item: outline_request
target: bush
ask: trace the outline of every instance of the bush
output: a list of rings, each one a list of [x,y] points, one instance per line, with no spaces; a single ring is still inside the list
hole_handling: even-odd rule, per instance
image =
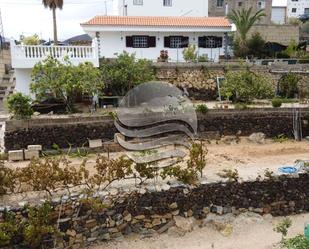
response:
[[[196,45],[192,44],[188,44],[190,45],[186,48],[184,48],[183,52],[183,56],[186,62],[196,62],[197,56],[196,49]]]
[[[260,34],[261,33],[255,32],[248,41],[247,44],[249,51],[249,55],[260,58],[264,56],[264,53],[265,41]]]
[[[298,84],[300,80],[300,78],[297,74],[293,73],[287,73],[287,74],[281,77],[279,81],[279,93],[281,97],[290,98],[294,98],[296,93],[297,95],[298,93]]]
[[[234,107],[235,109],[240,110],[244,110],[248,109],[248,106],[244,103],[236,103]]]
[[[20,119],[28,119],[32,117],[33,111],[31,105],[31,103],[32,101],[30,97],[25,95],[21,93],[15,93],[11,95],[10,95],[7,100],[7,104],[9,112],[13,115],[13,118]]]
[[[282,100],[279,98],[273,98],[272,101],[272,105],[274,108],[278,108],[281,107],[282,103]]]
[[[293,238],[287,239],[283,239],[283,242],[282,240],[281,245],[284,247],[282,248],[293,249],[308,249],[309,247],[309,239],[307,238],[303,235],[299,235]]]
[[[135,86],[146,82],[154,79],[154,70],[152,66],[152,62],[148,60],[144,59],[136,59],[135,54],[131,54],[131,55],[126,52],[122,53],[124,54],[119,54],[115,60],[112,60],[104,58],[100,60],[100,69],[102,73],[103,80],[106,85],[106,94],[111,95],[124,96],[129,90]]]
[[[198,58],[198,62],[208,62],[209,60],[207,54],[205,55],[200,55]]]
[[[196,111],[202,113],[202,114],[206,114],[209,110],[207,106],[208,105],[202,104],[196,106]]]
[[[222,96],[229,99],[231,97],[234,102],[243,102],[247,103],[252,101],[254,99],[266,99],[274,97],[274,90],[273,92],[271,81],[262,75],[251,72],[247,70],[243,71],[229,71],[226,75],[225,79],[223,82],[221,89]]]

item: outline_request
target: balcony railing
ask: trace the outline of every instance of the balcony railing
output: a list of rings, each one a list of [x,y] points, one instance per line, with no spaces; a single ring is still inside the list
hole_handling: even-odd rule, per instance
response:
[[[99,63],[98,52],[98,48],[96,40],[94,38],[92,46],[55,46],[33,45],[16,45],[14,41],[11,41],[11,50],[12,64],[13,68],[31,68],[38,62],[43,60],[49,56],[62,60],[66,57],[75,65],[84,62],[92,62],[97,67]]]

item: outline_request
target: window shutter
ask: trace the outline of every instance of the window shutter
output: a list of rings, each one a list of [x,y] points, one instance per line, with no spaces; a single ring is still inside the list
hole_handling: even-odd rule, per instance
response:
[[[180,47],[188,47],[189,41],[189,37],[182,37],[182,46]]]
[[[164,47],[168,47],[169,49],[170,45],[170,37],[164,37]]]
[[[126,36],[126,47],[133,47],[133,40],[132,36]]]
[[[206,46],[206,38],[204,37],[198,37],[198,47],[205,48]]]
[[[149,36],[148,39],[148,46],[151,47],[156,47],[156,37],[154,36]]]

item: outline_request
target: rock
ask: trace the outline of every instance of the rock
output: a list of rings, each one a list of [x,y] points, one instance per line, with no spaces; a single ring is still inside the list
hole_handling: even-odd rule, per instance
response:
[[[157,233],[161,234],[162,233],[166,232],[167,230],[175,225],[175,220],[172,220],[170,221],[166,224],[157,230]]]
[[[179,228],[183,229],[185,232],[189,232],[193,230],[194,222],[194,218],[185,218],[180,216],[176,216],[173,218],[175,222],[175,225]]]
[[[137,220],[141,220],[145,219],[145,215],[140,215],[133,217]]]
[[[27,148],[28,150],[33,151],[42,151],[42,145],[28,145]]]
[[[254,133],[250,135],[248,139],[250,139],[248,140],[254,143],[260,144],[264,144],[265,142],[265,137],[266,137],[264,133],[258,132],[259,133]]]
[[[113,188],[109,190],[110,195],[116,196],[118,193],[119,192],[118,189],[114,188]]]
[[[108,233],[106,233],[102,235],[98,238],[101,240],[110,240],[110,234]]]
[[[174,210],[176,211],[172,211],[171,213],[174,217],[175,216],[179,215],[179,210]]]
[[[66,235],[70,236],[71,237],[75,237],[76,235],[76,231],[72,229],[70,229],[66,231]]]
[[[203,213],[208,214],[210,213],[210,208],[208,207],[204,207],[203,209]]]
[[[186,233],[183,229],[179,228],[174,226],[174,227],[169,228],[168,231],[168,235],[174,237],[181,237],[185,235]]]
[[[127,222],[130,222],[132,219],[132,215],[129,213],[125,215],[123,219]]]
[[[158,218],[157,218],[153,220],[152,223],[153,226],[161,225],[161,220]]]
[[[89,148],[99,148],[103,146],[102,140],[101,139],[91,140],[89,138],[88,142],[89,140]]]
[[[8,157],[9,161],[23,161],[24,159],[24,154],[23,150],[13,150],[8,152]]]
[[[37,150],[24,150],[25,161],[26,160],[36,159],[39,158],[39,151]]]
[[[97,226],[97,221],[94,219],[90,219],[92,220],[87,220],[85,226],[87,228],[92,228],[96,226]]]
[[[235,145],[239,143],[239,138],[235,136],[225,136],[221,138],[221,141],[225,144],[231,145]]]
[[[170,189],[170,185],[166,184],[164,184],[161,186],[161,190],[166,191],[168,191]]]
[[[170,210],[171,209],[177,209],[178,206],[176,202],[175,202],[169,205]]]
[[[233,231],[233,226],[231,224],[227,224],[217,221],[212,220],[211,222],[210,222],[213,228],[218,231],[224,236],[226,236],[226,237],[231,235]]]
[[[34,111],[33,116],[39,116],[40,114],[40,112],[35,112]]]

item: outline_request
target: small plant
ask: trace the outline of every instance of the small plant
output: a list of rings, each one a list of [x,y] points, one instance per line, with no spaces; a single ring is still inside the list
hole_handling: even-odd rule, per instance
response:
[[[265,179],[270,180],[271,180],[271,181],[275,179],[274,172],[267,168],[264,172],[264,175]]]
[[[298,95],[298,84],[301,78],[298,75],[294,73],[288,73],[285,75],[283,75],[279,81],[279,88],[280,96],[287,98],[294,98],[297,93]]]
[[[179,166],[172,166],[174,167],[165,168],[162,173],[161,175],[164,180],[167,176],[174,177],[178,180],[185,184],[193,185],[196,184],[196,183],[198,179],[198,173],[197,171],[193,169],[189,169],[185,168],[184,169]]]
[[[281,245],[283,248],[290,249],[308,249],[309,247],[309,239],[308,239],[303,235],[298,235],[298,236],[288,239],[284,239],[281,241]]]
[[[13,170],[8,168],[4,166],[4,162],[2,161],[0,161],[0,196],[6,194],[10,191],[11,192],[13,192],[15,187],[15,175]]]
[[[282,103],[282,100],[279,98],[273,98],[272,101],[272,105],[274,108],[278,108],[281,107]]]
[[[197,112],[204,114],[206,114],[209,110],[207,106],[208,105],[202,104],[198,104],[200,105],[197,105],[195,109],[196,109]]]
[[[240,110],[244,110],[248,109],[248,106],[244,103],[236,103],[234,106],[235,109]]]
[[[200,55],[198,58],[198,62],[208,62],[209,60],[207,54],[203,55]]]
[[[158,58],[158,62],[168,62],[169,57],[168,52],[167,50],[161,50],[160,52],[160,56]]]
[[[226,169],[222,170],[222,172],[216,174],[220,177],[226,179],[228,179],[229,182],[238,182],[239,178],[239,174],[237,169],[232,170],[230,169]]]
[[[282,143],[288,141],[289,139],[285,134],[282,134],[278,135],[274,137],[273,136],[273,141],[276,142]]]
[[[13,118],[20,119],[27,119],[31,118],[32,114],[33,114],[33,110],[31,106],[31,98],[21,93],[15,93],[11,95],[10,95],[7,100],[7,104],[9,112],[13,115]]]
[[[284,218],[281,222],[278,223],[274,229],[274,231],[281,234],[282,236],[282,240],[287,236],[288,230],[292,225],[292,221],[291,219],[287,217],[288,218]]]
[[[192,44],[189,44],[189,46],[183,50],[183,56],[186,62],[196,62],[197,56],[196,49],[196,45]]]

